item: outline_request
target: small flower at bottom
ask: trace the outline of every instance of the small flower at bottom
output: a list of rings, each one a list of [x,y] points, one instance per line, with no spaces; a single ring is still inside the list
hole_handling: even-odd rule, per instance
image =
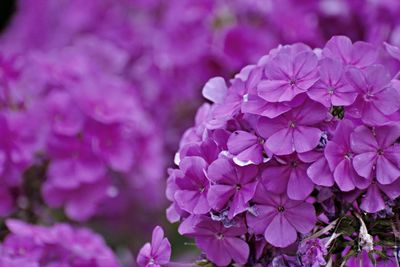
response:
[[[140,250],[137,258],[137,262],[140,267],[157,267],[162,266],[169,263],[171,255],[171,247],[170,243],[167,238],[164,238],[164,233],[163,229],[159,226],[154,228],[152,236],[152,243],[146,243]]]

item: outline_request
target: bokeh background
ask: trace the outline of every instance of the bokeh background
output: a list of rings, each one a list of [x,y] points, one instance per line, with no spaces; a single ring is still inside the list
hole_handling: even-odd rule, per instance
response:
[[[191,242],[178,236],[175,225],[168,224],[165,218],[165,210],[168,205],[164,192],[167,168],[173,166],[174,155],[184,130],[193,123],[196,109],[202,104],[201,89],[210,77],[221,76],[228,79],[246,65],[253,63],[272,48],[280,44],[303,42],[313,47],[321,46],[333,35],[348,35],[353,41],[364,40],[375,43],[385,41],[400,45],[400,1],[394,0],[101,0],[2,0],[0,4],[0,152],[1,216],[23,219],[33,223],[46,224],[63,221],[90,227],[101,233],[127,266],[133,266],[133,259],[141,245],[149,239],[153,227],[158,224],[165,226],[176,257],[191,257],[197,253]],[[388,58],[388,64],[398,64]]]

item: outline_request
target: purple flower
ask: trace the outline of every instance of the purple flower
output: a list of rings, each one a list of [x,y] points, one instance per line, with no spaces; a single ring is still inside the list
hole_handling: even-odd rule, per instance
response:
[[[360,176],[367,178],[371,177],[376,170],[377,181],[382,184],[390,184],[397,180],[400,176],[400,145],[396,141],[400,136],[400,129],[399,125],[395,124],[378,127],[375,127],[371,129],[363,125],[356,128],[351,135],[351,147],[355,154],[356,154],[353,161],[354,168]]]
[[[246,228],[243,224],[239,223],[237,225],[227,228],[225,228],[221,222],[214,221],[205,216],[201,216],[195,224],[194,229],[194,233],[192,234],[195,238],[197,246],[206,254],[207,258],[213,262],[218,266],[227,266],[232,260],[236,263],[242,265],[246,263],[249,256],[249,245],[240,237],[246,233]]]
[[[339,62],[329,58],[324,58],[319,63],[319,71],[320,79],[308,90],[308,94],[310,98],[321,103],[326,107],[337,106],[347,106],[352,104],[355,100],[357,96],[357,93],[352,86],[347,83],[344,76],[344,69],[343,65]]]
[[[265,118],[260,118],[258,124],[258,130],[262,137],[266,138],[265,147],[277,155],[287,155],[296,152],[300,153],[309,151],[316,147],[320,140],[322,132],[318,127],[318,124],[323,122],[327,115],[327,109],[319,103],[307,100],[301,105],[273,119]]]
[[[304,265],[309,266],[315,267],[324,266],[326,263],[324,257],[327,253],[327,248],[326,250],[325,244],[319,239],[315,238],[313,239],[309,239],[305,241],[301,242],[298,251],[301,257],[301,261]]]
[[[230,200],[228,217],[231,218],[245,211],[248,207],[248,202],[253,198],[258,182],[257,178],[258,172],[257,166],[251,165],[242,167],[234,165],[229,159],[221,158],[215,161],[210,165],[207,173],[209,178],[212,183],[208,193],[208,200],[212,208],[216,210],[221,210]]]
[[[308,163],[303,162],[298,158],[296,154],[290,154],[292,155],[277,158],[275,156],[275,164],[266,167],[262,173],[262,183],[268,191],[278,194],[286,194],[290,199],[297,200],[305,200],[311,193],[313,191],[314,185],[307,174]]]
[[[391,115],[400,109],[399,94],[392,86],[390,80],[390,75],[383,65],[374,65],[361,70],[354,68],[349,69],[346,74],[348,81],[359,94],[354,104],[350,108],[347,114],[353,116],[351,117],[360,118],[365,123],[369,125],[381,125],[390,121],[390,115]]]
[[[377,59],[378,54],[376,49],[371,44],[364,42],[355,42],[353,45],[349,38],[345,36],[333,36],[327,43],[324,48],[322,52],[323,56],[337,60],[343,63],[343,64],[350,65],[362,68],[369,66],[375,63]]]
[[[304,100],[304,95],[301,94],[295,97],[292,101],[278,102],[269,102],[259,96],[257,90],[257,86],[260,82],[263,77],[263,68],[259,66],[253,67],[249,74],[248,78],[245,83],[247,90],[247,94],[242,96],[241,102],[242,104],[242,112],[264,116],[271,118],[274,118],[288,111],[293,107],[300,105]]]
[[[288,199],[285,195],[276,195],[265,190],[263,186],[259,186],[257,192],[253,201],[255,202],[255,215],[248,213],[246,216],[248,225],[251,231],[256,234],[263,234],[269,243],[276,247],[286,247],[294,243],[297,238],[297,232],[305,234],[312,230],[317,220],[313,205],[303,201],[296,201]]]
[[[333,137],[327,144],[325,150],[325,156],[329,165],[330,169],[333,173],[334,178],[336,183],[342,191],[349,191],[355,188],[363,189],[368,186],[368,179],[363,178],[357,174],[353,166],[354,159],[355,153],[350,145],[350,135],[353,130],[355,126],[353,122],[349,120],[342,120],[339,124]]]
[[[175,181],[177,188],[174,194],[174,198],[180,208],[193,214],[206,214],[210,209],[210,205],[207,199],[207,194],[209,191],[210,183],[205,174],[208,165],[203,158],[195,156],[191,157],[185,157],[180,163],[180,171],[176,173]]]
[[[167,238],[164,238],[164,233],[163,229],[159,226],[154,228],[152,235],[152,239],[151,243],[146,243],[141,249],[137,257],[137,262],[140,267],[159,267],[169,263],[171,255],[171,247],[170,243]]]
[[[258,85],[258,93],[260,97],[270,102],[277,102],[290,101],[297,95],[307,91],[318,79],[317,72],[317,67],[318,61],[316,56],[307,46],[300,44],[296,44],[292,46],[282,47],[274,57],[266,63],[265,70],[266,80],[262,80]]]

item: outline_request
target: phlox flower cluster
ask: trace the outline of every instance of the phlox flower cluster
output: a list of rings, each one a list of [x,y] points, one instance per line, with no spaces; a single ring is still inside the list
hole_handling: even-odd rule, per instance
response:
[[[335,36],[321,49],[313,49],[301,43],[279,46],[260,59],[257,64],[247,66],[227,83],[220,77],[211,79],[203,89],[203,96],[210,101],[199,108],[194,126],[188,129],[183,136],[175,160],[177,168],[170,169],[166,194],[172,203],[166,212],[170,222],[180,222],[179,233],[193,238],[207,259],[219,266],[228,266],[231,262],[241,265],[281,266],[273,263],[279,261],[290,261],[296,266],[322,266],[330,260],[340,262],[341,258],[327,256],[327,249],[338,236],[346,235],[347,240],[336,243],[347,244],[348,240],[358,240],[357,250],[344,258],[358,261],[354,257],[362,250],[372,251],[379,250],[381,254],[372,257],[378,262],[387,260],[379,255],[393,256],[386,247],[374,248],[373,243],[382,237],[369,235],[371,222],[380,223],[377,218],[391,218],[388,209],[395,210],[400,191],[400,89],[398,80],[381,61],[378,47],[366,42],[354,42],[343,36]],[[339,231],[350,217],[357,224],[351,233]]]

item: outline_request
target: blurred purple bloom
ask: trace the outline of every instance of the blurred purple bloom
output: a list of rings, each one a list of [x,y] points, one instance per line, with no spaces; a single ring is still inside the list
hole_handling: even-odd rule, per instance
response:
[[[89,230],[82,228],[74,228],[67,224],[57,224],[51,227],[36,226],[30,225],[24,222],[15,220],[8,220],[6,223],[11,232],[5,239],[0,250],[1,259],[8,260],[14,264],[18,262],[25,264],[19,266],[44,266],[48,267],[53,266],[69,266],[106,267],[116,267],[120,266],[114,254],[106,245],[104,241],[101,237]]]
[[[170,243],[167,238],[164,237],[164,233],[163,229],[159,226],[158,226],[153,229],[152,239],[151,243],[146,243],[141,249],[137,257],[137,262],[140,267],[158,267],[163,266],[169,263],[171,255],[171,247]]]

